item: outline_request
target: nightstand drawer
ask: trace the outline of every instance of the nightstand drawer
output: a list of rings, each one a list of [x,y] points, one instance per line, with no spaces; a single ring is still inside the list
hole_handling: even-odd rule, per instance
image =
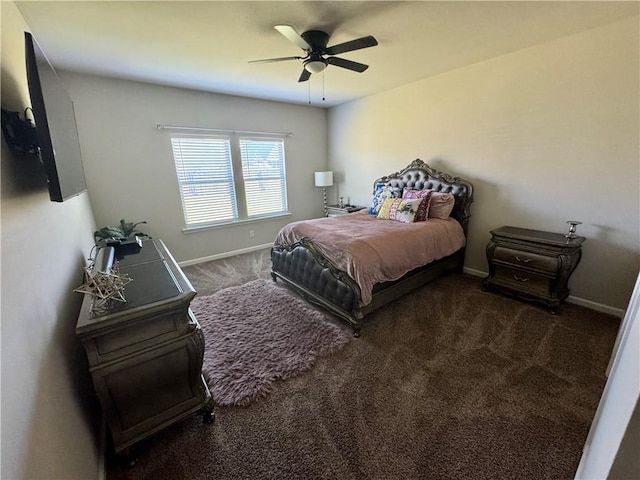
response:
[[[515,266],[547,272],[554,274],[558,271],[559,265],[559,258],[557,257],[537,254],[521,250],[517,250],[500,246],[496,246],[493,255],[494,260],[500,261],[511,264]]]
[[[500,266],[496,266],[494,282],[503,285],[510,286],[524,294],[541,295],[547,295],[549,291],[552,279],[551,278],[520,270]]]
[[[586,238],[576,236],[569,238],[561,234],[506,226],[491,231],[492,238],[487,245],[486,252],[489,269],[489,275],[482,281],[483,290],[494,289],[506,293],[543,303],[550,307],[552,313],[557,313],[561,303],[569,296],[568,280],[580,261],[582,254],[581,246]]]

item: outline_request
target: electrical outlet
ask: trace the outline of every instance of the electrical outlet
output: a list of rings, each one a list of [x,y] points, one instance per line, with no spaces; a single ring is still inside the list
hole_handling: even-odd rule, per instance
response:
[[[255,232],[254,230],[250,230],[249,232],[249,236],[250,238],[254,238],[255,236]]]

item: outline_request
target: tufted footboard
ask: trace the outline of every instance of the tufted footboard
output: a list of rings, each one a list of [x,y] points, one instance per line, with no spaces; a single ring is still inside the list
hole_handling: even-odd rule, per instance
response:
[[[274,246],[271,251],[272,269],[272,276],[274,280],[280,279],[293,288],[302,296],[311,302],[326,308],[338,316],[348,321],[354,329],[355,335],[359,330],[363,316],[358,305],[360,297],[360,290],[357,284],[348,276],[334,267],[325,257],[321,255],[310,241],[306,238],[294,244],[283,246]]]
[[[445,274],[455,272],[461,273],[464,262],[464,248],[449,256],[409,272],[399,280],[377,284],[374,289],[371,303],[365,306],[359,306],[360,290],[357,284],[348,276],[331,265],[317,250],[307,238],[289,246],[274,246],[271,251],[272,267],[271,274],[274,280],[280,279],[308,301],[324,308],[346,321],[352,326],[354,336],[358,337],[364,316],[376,309]]]

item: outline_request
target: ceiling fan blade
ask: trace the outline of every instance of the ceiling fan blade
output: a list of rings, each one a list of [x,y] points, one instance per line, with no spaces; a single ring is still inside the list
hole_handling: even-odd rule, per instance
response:
[[[312,49],[312,48],[304,38],[298,34],[298,32],[292,27],[288,25],[276,25],[274,28],[289,40],[294,43],[303,50],[308,51]]]
[[[330,57],[326,59],[327,63],[340,67],[361,73],[365,71],[368,67],[368,65],[341,58],[335,57]]]
[[[311,73],[305,69],[304,68],[299,78],[298,82],[304,82],[310,79]]]
[[[378,45],[377,40],[372,36],[366,36],[326,48],[325,53],[329,55],[334,55],[356,50],[371,47]]]
[[[267,63],[284,61],[293,60],[299,60],[304,58],[305,57],[295,56],[291,56],[289,57],[283,57],[266,59],[256,60],[249,61],[249,63]]]

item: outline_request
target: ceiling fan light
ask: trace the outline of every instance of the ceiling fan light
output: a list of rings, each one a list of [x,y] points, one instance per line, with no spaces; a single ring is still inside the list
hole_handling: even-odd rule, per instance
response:
[[[323,71],[327,66],[326,62],[319,60],[311,60],[313,61],[309,61],[304,64],[304,68],[309,72],[313,74],[314,73],[319,73]]]

